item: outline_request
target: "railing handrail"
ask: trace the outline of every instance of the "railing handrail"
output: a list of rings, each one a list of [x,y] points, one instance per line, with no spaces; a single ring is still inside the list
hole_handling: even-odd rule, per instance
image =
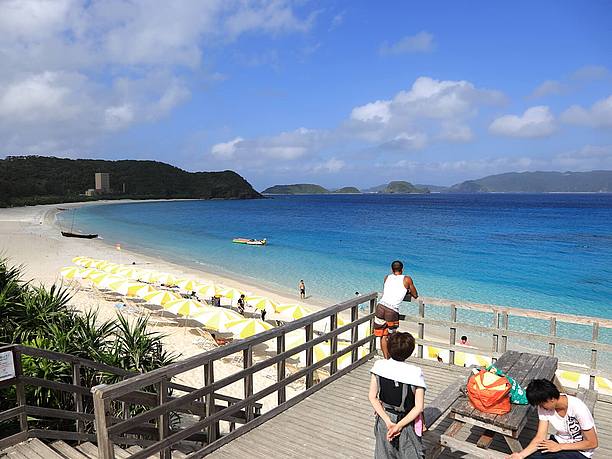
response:
[[[544,320],[550,319],[551,316],[562,322],[572,323],[586,325],[592,325],[593,321],[599,323],[599,326],[605,328],[612,328],[612,320],[596,316],[585,316],[533,309],[527,309],[509,306],[493,304],[485,304],[466,301],[424,297],[419,297],[423,302],[429,305],[441,306],[445,307],[456,306],[457,308],[473,310],[484,312],[495,312],[508,313],[514,316],[532,318],[536,318]]]
[[[113,398],[117,394],[131,391],[133,386],[141,388],[153,385],[163,379],[171,380],[173,376],[193,369],[256,345],[270,340],[295,330],[300,329],[348,309],[377,298],[377,292],[362,295],[330,307],[315,312],[295,321],[289,322],[282,326],[258,334],[246,339],[230,343],[220,348],[196,355],[158,369],[109,385],[97,386],[93,388],[101,399]]]

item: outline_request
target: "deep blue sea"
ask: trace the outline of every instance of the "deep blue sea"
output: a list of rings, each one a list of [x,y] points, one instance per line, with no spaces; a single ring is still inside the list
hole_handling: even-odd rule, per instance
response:
[[[304,278],[309,296],[336,302],[354,296],[356,290],[363,293],[382,289],[382,281],[393,259],[402,259],[421,296],[446,298],[612,318],[612,194],[467,194],[369,195],[318,195],[284,196],[258,200],[149,202],[92,206],[77,211],[76,226],[85,231],[97,232],[109,243],[121,243],[124,248],[143,251],[174,261],[196,265],[221,274],[234,273],[244,278],[256,278],[270,288],[295,291],[299,280]],[[233,237],[268,238],[269,245],[262,247],[232,244]]]

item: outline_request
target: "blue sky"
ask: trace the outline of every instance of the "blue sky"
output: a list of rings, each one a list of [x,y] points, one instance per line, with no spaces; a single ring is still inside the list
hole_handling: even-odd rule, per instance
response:
[[[612,1],[534,2],[275,1],[219,0],[171,2],[58,0],[54,2],[6,0],[0,6],[0,110],[0,155],[35,154],[112,159],[157,159],[188,170],[236,170],[260,190],[273,184],[310,182],[332,187],[354,185],[363,188],[395,180],[444,185],[506,171],[612,169]]]

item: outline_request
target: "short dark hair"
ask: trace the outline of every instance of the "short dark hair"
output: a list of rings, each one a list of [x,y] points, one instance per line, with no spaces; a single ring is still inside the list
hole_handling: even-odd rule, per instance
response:
[[[415,346],[415,339],[409,332],[396,332],[389,335],[388,341],[387,345],[390,357],[394,360],[401,361],[405,361],[413,353]]]
[[[397,260],[396,260],[392,262],[391,267],[392,271],[395,272],[402,271],[403,269],[403,264],[401,261]]]
[[[461,340],[467,341],[468,339],[466,335],[462,335],[461,338]]]
[[[537,406],[553,399],[557,399],[561,396],[559,390],[551,381],[544,379],[533,379],[528,385],[526,391],[527,399],[530,405]]]

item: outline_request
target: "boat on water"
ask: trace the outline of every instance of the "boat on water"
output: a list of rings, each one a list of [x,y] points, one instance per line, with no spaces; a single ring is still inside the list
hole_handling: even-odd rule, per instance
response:
[[[70,232],[65,231],[61,231],[62,236],[66,237],[81,238],[89,239],[93,239],[98,237],[98,234],[86,234]]]
[[[265,238],[263,239],[257,239],[239,238],[235,238],[231,241],[234,243],[250,245],[257,245],[262,246],[267,244],[267,240]]]

